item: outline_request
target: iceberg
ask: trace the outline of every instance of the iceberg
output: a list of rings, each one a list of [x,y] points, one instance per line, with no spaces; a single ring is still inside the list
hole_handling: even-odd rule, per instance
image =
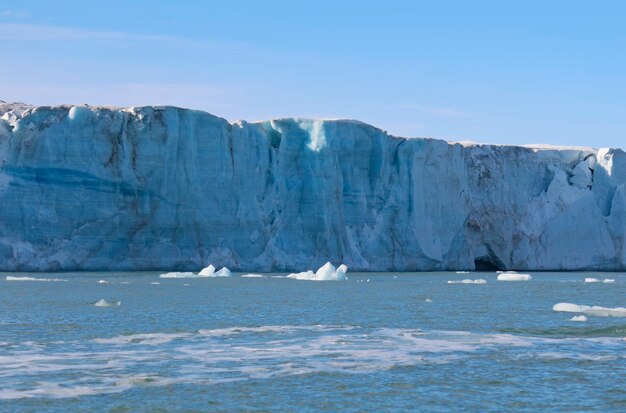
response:
[[[166,106],[120,108],[79,105],[41,106],[0,103],[0,271],[119,271],[134,270],[195,271],[209,262],[237,271],[286,272],[293,268],[317,268],[327,261],[342,262],[357,271],[441,271],[472,270],[491,271],[521,268],[528,270],[626,271],[626,153],[620,149],[567,147],[487,145],[393,136],[378,128],[355,120],[277,119],[257,122],[229,121],[209,113]]]
[[[529,274],[525,274],[510,272],[506,272],[498,275],[497,278],[498,281],[530,281],[533,277]]]
[[[321,281],[344,281],[348,279],[346,275],[348,268],[346,265],[342,264],[336,269],[330,262],[327,262],[314,273],[314,272],[310,270],[305,272],[294,273],[287,275],[287,278],[297,279],[298,280]]]
[[[606,317],[626,317],[626,308],[622,307],[610,308],[598,306],[593,306],[581,305],[569,303],[559,303],[553,306],[553,311],[561,312],[580,313],[587,315],[593,316]]]
[[[214,277],[232,277],[232,273],[231,272],[228,268],[224,267],[223,268],[216,272],[215,271]]]
[[[202,269],[198,274],[198,276],[203,277],[209,277],[214,276],[215,272],[215,268],[214,266],[210,264],[210,265]]]

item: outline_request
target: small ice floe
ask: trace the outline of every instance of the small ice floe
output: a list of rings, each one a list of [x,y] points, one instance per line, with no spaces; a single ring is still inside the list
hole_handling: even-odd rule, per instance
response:
[[[179,279],[186,278],[204,278],[225,277],[229,277],[233,275],[228,268],[224,267],[220,271],[215,271],[215,267],[213,265],[209,265],[201,270],[199,273],[189,272],[170,272],[159,275],[159,278],[175,278]]]
[[[529,274],[518,273],[513,271],[508,271],[506,272],[500,273],[497,277],[498,282],[499,281],[530,281],[533,277]]]
[[[447,281],[448,284],[485,284],[488,282],[484,279],[464,279],[462,280],[455,280]]]
[[[109,284],[109,281],[102,279],[100,280],[98,280],[97,283],[100,284]]]
[[[121,305],[121,301],[115,301],[109,302],[104,299],[99,299],[101,300],[96,301],[93,305],[97,307],[106,307],[119,306]]]
[[[468,274],[471,272],[467,271],[456,271],[456,274]]]
[[[6,276],[6,281],[14,281],[35,282],[67,282],[67,280],[66,279],[48,278],[40,278],[28,277],[24,277]]]
[[[322,281],[340,281],[347,280],[346,271],[347,273],[348,267],[343,264],[336,268],[329,262],[318,269],[315,273],[311,270],[304,272],[288,274],[286,278],[290,278],[299,280]],[[366,281],[369,282],[369,279]]]
[[[586,283],[615,283],[615,280],[606,278],[603,280],[602,280],[595,278],[585,278],[584,281]]]
[[[580,316],[574,316],[569,320],[572,321],[579,322],[583,322],[587,321],[587,317],[583,315],[578,315]]]
[[[593,306],[581,305],[569,303],[558,303],[553,306],[553,311],[562,312],[579,313],[592,316],[607,317],[626,317],[626,308],[621,307],[611,308],[604,307],[598,306]]]
[[[160,282],[150,282],[151,285],[160,285]]]
[[[424,301],[428,303],[432,303],[433,301],[432,299],[428,298],[427,297]]]
[[[257,274],[245,274],[240,276],[242,277],[240,278],[266,278],[266,276],[265,275]]]
[[[199,276],[198,275],[192,272],[169,272],[167,273],[161,274],[160,273],[159,278],[196,278]]]

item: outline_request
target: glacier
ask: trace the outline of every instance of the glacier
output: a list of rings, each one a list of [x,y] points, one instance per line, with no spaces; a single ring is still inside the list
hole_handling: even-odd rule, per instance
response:
[[[278,119],[259,122],[231,122],[204,112],[173,107],[93,107],[85,105],[37,106],[0,102],[0,271],[141,270],[196,271],[208,262],[238,271],[295,271],[322,266],[327,261],[344,263],[355,271],[518,270],[626,270],[626,155],[621,149],[568,147],[492,145],[448,142],[434,139],[396,137],[367,124],[351,120]]]

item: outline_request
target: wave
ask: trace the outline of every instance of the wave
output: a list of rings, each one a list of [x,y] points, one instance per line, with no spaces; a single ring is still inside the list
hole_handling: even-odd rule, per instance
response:
[[[3,349],[0,362],[3,383],[11,383],[0,391],[0,400],[39,397],[64,398],[120,392],[139,386],[161,386],[178,383],[200,385],[210,385],[232,381],[257,380],[306,374],[366,374],[431,364],[450,364],[468,357],[490,357],[489,351],[497,351],[499,357],[511,357],[518,361],[534,357],[572,358],[605,362],[607,358],[624,359],[622,338],[585,339],[577,338],[560,339],[533,337],[507,333],[477,333],[458,331],[426,331],[413,328],[367,328],[350,325],[267,325],[263,326],[239,326],[184,332],[146,332],[92,339],[87,351],[83,341],[53,344],[22,343]],[[583,352],[592,348],[595,353]],[[175,363],[163,363],[175,359]]]

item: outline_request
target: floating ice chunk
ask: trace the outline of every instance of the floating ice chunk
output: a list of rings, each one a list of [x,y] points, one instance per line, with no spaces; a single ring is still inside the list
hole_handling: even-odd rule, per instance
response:
[[[615,279],[609,279],[605,278],[603,281],[603,283],[615,283]]]
[[[101,299],[96,302],[93,305],[97,307],[104,307],[119,306],[121,305],[121,301],[118,300],[118,301],[109,302],[104,299]]]
[[[580,313],[593,316],[606,317],[626,317],[626,308],[621,307],[611,308],[596,306],[591,307],[586,305],[580,305],[568,303],[559,303],[553,306],[553,311],[565,312]]]
[[[215,272],[215,268],[213,265],[209,265],[201,270],[198,274],[198,276],[203,277],[209,277],[213,276]]]
[[[468,274],[471,272],[467,271],[456,271],[456,274]]]
[[[425,302],[430,303],[434,302],[433,301],[432,299],[428,298],[427,299],[426,297]]]
[[[553,306],[553,311],[562,312],[582,313],[591,308],[590,306],[581,305],[569,303],[558,303]]]
[[[160,285],[160,282],[152,282],[149,284],[154,285]]]
[[[600,282],[600,280],[595,278],[585,278],[584,281],[586,283],[596,283]]]
[[[67,280],[63,279],[51,278],[53,279],[44,278],[24,277],[6,276],[6,281],[17,281],[38,282],[67,282]]]
[[[309,271],[297,273],[290,274],[286,277],[300,280],[323,281],[339,281],[348,280],[346,275],[348,268],[347,266],[343,264],[336,268],[329,262],[318,269],[317,272]]]
[[[484,279],[473,279],[475,280],[469,279],[465,279],[461,280],[457,280],[447,281],[448,284],[486,284],[487,281]]]
[[[532,279],[532,276],[529,274],[525,274],[513,272],[506,272],[498,275],[497,278],[498,281],[528,281]]]
[[[231,277],[232,275],[231,271],[226,267],[223,267],[223,268],[216,272],[214,274],[215,277]]]
[[[609,308],[597,306],[592,306],[589,310],[585,311],[585,314],[594,316],[607,317],[626,317],[626,308],[620,307],[613,308]]]
[[[198,278],[199,276],[192,272],[169,272],[167,273],[161,274],[160,273],[159,278]]]
[[[101,279],[100,281],[99,279],[97,283],[100,284],[109,284],[109,281]]]
[[[257,274],[245,274],[240,276],[242,277],[240,278],[266,278],[266,276],[265,275]]]
[[[583,315],[578,315],[580,316],[575,316],[570,319],[570,321],[583,322],[587,321],[587,317]]]

